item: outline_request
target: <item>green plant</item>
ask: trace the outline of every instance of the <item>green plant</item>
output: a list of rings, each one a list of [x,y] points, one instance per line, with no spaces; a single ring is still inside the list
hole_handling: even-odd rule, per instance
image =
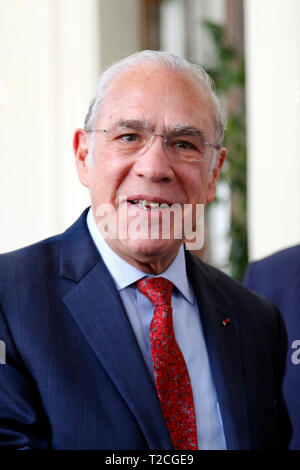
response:
[[[215,49],[215,63],[213,67],[206,67],[207,71],[214,80],[217,91],[227,110],[227,126],[224,139],[224,146],[228,149],[227,164],[221,174],[221,178],[227,181],[231,189],[231,215],[230,232],[231,246],[229,258],[229,269],[232,276],[239,280],[243,278],[248,262],[247,220],[246,193],[247,195],[246,140],[245,113],[244,90],[245,84],[244,61],[236,49],[228,44],[225,27],[208,21],[204,21],[204,26],[212,39]]]

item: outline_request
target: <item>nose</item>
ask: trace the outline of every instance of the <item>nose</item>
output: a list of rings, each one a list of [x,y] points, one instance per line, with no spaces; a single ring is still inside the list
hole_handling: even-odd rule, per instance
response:
[[[174,172],[167,155],[165,150],[164,143],[164,136],[157,134],[153,134],[150,138],[148,143],[143,153],[137,157],[134,167],[137,176],[144,177],[156,182],[170,182],[174,177]]]

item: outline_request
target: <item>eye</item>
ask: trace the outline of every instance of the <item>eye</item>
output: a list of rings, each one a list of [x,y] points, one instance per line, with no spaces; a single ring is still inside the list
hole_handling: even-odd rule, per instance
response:
[[[173,143],[173,146],[181,150],[198,150],[196,146],[191,142],[186,140],[178,140]]]
[[[140,137],[138,134],[134,133],[127,133],[119,136],[119,139],[124,142],[127,143],[133,143],[138,141]]]

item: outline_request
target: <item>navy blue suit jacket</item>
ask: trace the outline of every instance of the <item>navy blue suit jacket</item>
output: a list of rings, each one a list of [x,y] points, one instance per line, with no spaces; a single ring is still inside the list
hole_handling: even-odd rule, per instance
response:
[[[300,245],[298,245],[279,252],[264,259],[250,264],[248,268],[244,282],[251,289],[269,299],[276,304],[282,313],[287,330],[289,347],[287,358],[286,371],[283,387],[285,399],[289,412],[293,428],[293,434],[290,446],[291,449],[300,449]]]
[[[6,364],[0,365],[0,446],[6,448],[59,449],[172,449],[170,438],[166,428],[157,395],[115,285],[89,235],[85,211],[80,219],[63,234],[14,252],[0,256],[0,339],[6,342]],[[220,407],[228,449],[254,449],[286,447],[289,439],[289,422],[281,395],[281,384],[284,371],[286,344],[285,333],[280,313],[268,300],[261,299],[224,274],[203,263],[186,252],[187,271],[198,301],[214,381]],[[223,325],[224,318],[231,318],[228,326]]]

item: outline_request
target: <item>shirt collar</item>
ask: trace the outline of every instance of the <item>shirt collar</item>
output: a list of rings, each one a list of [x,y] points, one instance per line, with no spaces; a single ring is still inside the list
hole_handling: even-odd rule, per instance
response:
[[[131,265],[118,256],[109,246],[97,228],[92,212],[91,207],[87,215],[87,224],[89,232],[102,258],[114,281],[118,291],[120,291],[144,277],[154,277],[153,275],[147,274]],[[169,267],[162,273],[159,275],[171,281],[181,293],[190,303],[194,304],[194,297],[192,289],[187,279],[184,249],[183,243],[182,244],[175,258]]]

